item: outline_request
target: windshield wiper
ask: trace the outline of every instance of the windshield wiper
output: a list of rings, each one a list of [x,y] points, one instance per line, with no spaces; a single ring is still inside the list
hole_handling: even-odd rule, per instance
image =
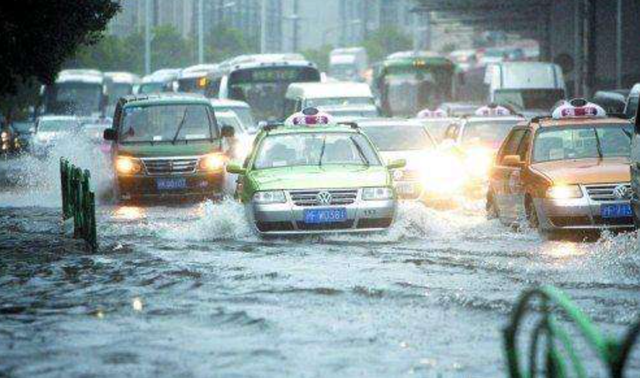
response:
[[[596,139],[596,145],[599,158],[602,159],[603,157],[603,152],[602,152],[600,140],[598,134],[597,129],[594,129],[594,131]]]
[[[367,167],[371,166],[369,161],[365,155],[360,145],[352,137],[349,139],[351,139],[355,146],[361,158],[364,162]]]
[[[326,141],[326,136],[323,140],[323,144],[321,150],[319,159],[318,164],[319,167],[323,166],[322,165],[322,161],[325,153]]]
[[[189,107],[186,107],[181,120],[178,126],[178,128],[174,137],[172,140],[172,144],[175,144],[176,141],[184,124],[186,120],[187,112],[188,114]]]

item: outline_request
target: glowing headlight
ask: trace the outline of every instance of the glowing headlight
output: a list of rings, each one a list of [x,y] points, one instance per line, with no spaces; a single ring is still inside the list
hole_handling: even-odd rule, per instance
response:
[[[476,148],[467,151],[465,161],[465,165],[469,173],[475,176],[486,176],[493,162],[494,157],[494,153],[492,150],[480,148]]]
[[[430,192],[445,193],[458,192],[463,185],[465,180],[463,165],[458,157],[454,155],[445,153],[441,154],[439,153],[425,159],[423,163],[422,180],[425,190]]]
[[[546,193],[548,198],[557,199],[571,199],[580,198],[584,195],[578,185],[557,185],[549,188]]]
[[[404,171],[400,170],[396,170],[393,172],[393,176],[394,180],[399,181],[403,179],[404,175]]]
[[[139,173],[142,169],[142,165],[139,159],[121,156],[116,159],[115,164],[115,168],[118,174],[125,175],[133,175]]]
[[[362,199],[365,200],[386,200],[393,199],[394,193],[392,189],[387,187],[376,187],[372,188],[366,188],[363,190]]]
[[[225,156],[218,154],[210,154],[201,158],[200,161],[199,166],[202,171],[210,172],[214,172],[223,170],[225,165]]]
[[[263,204],[286,203],[286,197],[284,191],[261,191],[263,192],[258,192],[254,194],[253,201],[256,203]]]
[[[0,135],[1,138],[3,142],[7,141],[9,138],[9,133],[5,131],[3,131]]]

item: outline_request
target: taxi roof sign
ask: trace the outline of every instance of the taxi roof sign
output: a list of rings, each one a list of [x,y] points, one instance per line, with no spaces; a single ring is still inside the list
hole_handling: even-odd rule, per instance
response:
[[[299,112],[292,115],[285,121],[285,125],[290,126],[314,126],[334,124],[333,117],[328,113],[319,111],[317,108],[307,108]]]
[[[555,119],[580,118],[599,118],[606,117],[607,115],[606,111],[598,105],[587,101],[583,99],[576,99],[564,102],[555,108],[552,113],[552,118]]]
[[[484,106],[477,109],[475,113],[476,116],[507,116],[512,115],[512,112],[506,107],[493,104],[489,104],[491,105]]]
[[[433,110],[433,111],[429,109],[424,109],[418,113],[417,116],[419,118],[446,118],[447,114],[445,110],[439,109]]]

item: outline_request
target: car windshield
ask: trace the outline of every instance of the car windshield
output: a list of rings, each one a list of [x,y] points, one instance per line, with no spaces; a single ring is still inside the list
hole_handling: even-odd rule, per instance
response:
[[[217,136],[217,128],[214,124],[207,106],[192,104],[187,105],[177,104],[166,105],[137,106],[126,107],[124,111],[122,125],[120,129],[120,139],[123,143],[132,142],[167,142],[211,139]]]
[[[79,122],[72,120],[42,120],[38,123],[37,130],[39,132],[72,132],[77,130],[79,126]]]
[[[574,127],[544,129],[537,133],[534,143],[533,162],[541,162],[561,160],[569,160],[591,158],[622,157],[630,157],[631,141],[633,133],[632,125],[609,124]]]
[[[32,122],[13,122],[11,126],[19,133],[29,133],[34,125]]]
[[[461,140],[463,144],[470,145],[478,144],[487,145],[498,147],[510,131],[518,122],[518,120],[495,120],[489,121],[469,122],[464,128],[462,138]]]
[[[429,133],[437,142],[441,142],[444,138],[444,135],[447,128],[453,121],[450,119],[431,119],[427,120],[421,119],[421,122]]]
[[[332,98],[327,98],[307,99],[305,103],[305,107],[337,106],[365,105],[374,105],[374,100],[370,97],[336,97]]]
[[[366,109],[348,108],[344,109],[336,108],[332,108],[328,109],[323,107],[319,107],[318,109],[339,118],[370,118],[379,116],[377,109],[374,108],[370,109]]]
[[[225,126],[229,126],[234,127],[235,135],[246,134],[247,132],[243,126],[240,120],[234,112],[228,111],[216,111],[216,118],[218,123],[221,127]]]
[[[215,107],[216,115],[219,112],[232,112],[236,114],[242,123],[245,129],[251,130],[256,128],[256,123],[251,111],[250,107],[231,106],[229,107]]]
[[[397,125],[399,126],[364,126],[360,129],[370,138],[380,151],[401,151],[431,149],[435,147],[435,144],[423,127],[418,126]]]
[[[565,94],[563,89],[516,89],[512,90],[497,90],[495,93],[495,102],[501,104],[506,104],[512,106],[517,110],[538,109],[550,109],[560,100],[564,99]]]
[[[260,145],[254,165],[255,169],[262,169],[297,166],[319,166],[332,164],[365,166],[381,164],[375,152],[373,147],[363,135],[352,133],[318,133],[305,133],[268,136]]]
[[[57,83],[50,87],[47,87],[47,92],[45,93],[46,111],[53,114],[89,114],[100,111],[101,102],[103,93],[102,84],[96,84],[77,82],[70,82],[68,83]]]

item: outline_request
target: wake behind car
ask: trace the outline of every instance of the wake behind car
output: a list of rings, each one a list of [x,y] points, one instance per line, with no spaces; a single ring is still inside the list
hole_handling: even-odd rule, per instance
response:
[[[223,138],[234,136],[233,128],[220,126],[216,120],[214,111],[209,100],[199,95],[179,94],[134,95],[120,99],[117,105],[114,117],[114,127],[104,131],[104,138],[112,142],[113,163],[116,174],[116,187],[117,197],[122,200],[147,198],[170,197],[181,199],[188,196],[209,197],[217,197],[221,195],[224,177],[224,166],[227,159],[227,152],[224,148]]]
[[[489,189],[487,197],[487,212],[489,216],[497,216],[506,225],[526,219],[531,226],[543,232],[565,230],[614,228],[621,229],[634,227],[630,202],[631,197],[629,161],[633,127],[629,121],[608,116],[601,107],[579,99],[560,106],[553,113],[553,117],[539,118],[519,125],[512,130],[502,145],[491,171]]]
[[[42,116],[37,119],[35,126],[35,132],[32,141],[32,153],[38,157],[46,157],[52,149],[60,142],[70,138],[74,138],[81,129],[81,122],[79,118],[75,116]]]
[[[272,126],[264,127],[257,137],[254,149],[243,165],[232,163],[227,166],[228,173],[240,175],[237,197],[245,204],[249,219],[259,233],[265,235],[287,235],[334,232],[370,232],[386,230],[393,224],[396,211],[396,198],[390,170],[404,167],[404,161],[396,161],[385,165],[372,143],[357,127],[333,124],[328,115],[320,113],[315,109],[308,109],[289,118],[287,125],[278,127]]]

